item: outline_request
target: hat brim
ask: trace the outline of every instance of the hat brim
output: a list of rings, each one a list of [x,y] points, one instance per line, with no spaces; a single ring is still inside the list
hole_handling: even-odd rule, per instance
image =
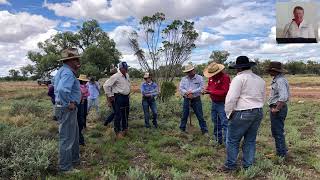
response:
[[[219,70],[213,73],[209,73],[208,71],[208,67],[205,68],[203,72],[203,75],[208,78],[209,78],[219,73],[226,68],[225,67],[225,66],[221,64],[218,64],[219,68]]]
[[[77,78],[78,80],[85,81],[89,81],[89,79]]]
[[[56,60],[59,61],[64,61],[74,59],[80,59],[81,56],[71,56],[73,57],[68,57]]]
[[[254,62],[250,62],[246,64],[239,64],[229,65],[229,69],[237,69],[251,67],[255,66],[257,64]]]
[[[185,70],[182,71],[185,73],[187,73],[193,70],[194,70],[194,66],[193,68]]]
[[[282,73],[286,73],[289,72],[285,69],[279,69],[273,68],[269,68],[265,71],[271,72],[269,71],[273,71]]]

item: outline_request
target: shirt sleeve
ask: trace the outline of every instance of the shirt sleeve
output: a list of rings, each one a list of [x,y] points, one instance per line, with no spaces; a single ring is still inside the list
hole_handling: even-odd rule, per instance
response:
[[[108,97],[110,97],[114,96],[114,93],[112,91],[112,87],[115,83],[117,81],[117,77],[118,76],[114,75],[112,76],[106,81],[104,85],[105,93]]]
[[[153,97],[157,96],[159,93],[159,89],[157,84],[155,82],[154,84],[154,88],[152,94]]]
[[[279,95],[279,101],[283,102],[287,102],[289,98],[289,94],[287,88],[287,82],[286,84],[285,80],[281,79],[277,82],[277,86]]]
[[[198,76],[197,79],[198,77],[199,87],[193,90],[192,91],[193,94],[197,93],[201,93],[203,91],[204,87],[204,81],[202,76]]]
[[[185,82],[186,84],[185,79],[186,78],[182,78],[181,82],[180,80],[179,90],[181,95],[184,96],[186,93],[187,92]]]
[[[140,87],[141,91],[141,93],[144,97],[146,93],[145,90],[144,83],[142,83]]]
[[[241,89],[242,85],[242,81],[239,77],[235,77],[232,81],[230,85],[230,88],[227,94],[225,104],[225,111],[227,115],[227,116],[229,119],[232,112],[233,112],[236,106],[237,102],[240,97]]]
[[[63,73],[65,74],[62,74],[61,78],[57,87],[57,91],[61,97],[61,98],[66,100],[68,102],[73,101],[71,97],[71,93],[72,87],[74,83],[75,80],[74,75],[67,73]]]

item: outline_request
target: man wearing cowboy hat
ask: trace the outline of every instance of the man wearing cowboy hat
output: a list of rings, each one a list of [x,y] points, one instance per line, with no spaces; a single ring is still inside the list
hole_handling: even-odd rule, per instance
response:
[[[149,73],[145,73],[144,76],[145,83],[144,81],[141,85],[142,103],[144,114],[145,122],[145,126],[146,128],[150,128],[149,119],[150,119],[149,108],[151,109],[153,117],[153,121],[152,122],[155,128],[158,128],[157,117],[157,107],[155,99],[159,92],[158,85],[154,82],[153,82],[150,74]]]
[[[186,132],[186,129],[187,119],[189,115],[189,106],[191,105],[192,108],[197,117],[202,133],[203,134],[207,136],[208,135],[208,131],[207,127],[206,122],[203,117],[202,103],[200,97],[204,87],[204,84],[203,77],[197,74],[195,74],[194,66],[191,64],[187,64],[184,69],[183,72],[187,74],[188,75],[182,78],[180,83],[179,90],[184,99],[183,104],[183,114],[181,119],[180,128],[181,132]]]
[[[113,101],[115,104],[115,113],[114,130],[116,134],[116,137],[119,141],[119,139],[123,139],[123,137],[127,135],[128,131],[128,127],[129,105],[130,83],[130,81],[128,73],[128,69],[129,67],[126,62],[120,62],[119,65],[119,72],[118,72],[110,77],[105,83],[104,87],[106,91],[105,92],[108,97],[108,101],[110,102],[110,105]]]
[[[112,122],[115,116],[115,105],[113,100],[113,102],[109,102],[108,100],[108,96],[106,94],[107,103],[108,107],[110,107],[112,111],[105,119],[104,122],[104,126],[108,126],[108,124]],[[118,72],[116,67],[114,67],[113,63],[110,67],[110,73],[109,73],[111,76],[116,73]],[[107,80],[106,80],[104,85],[103,86],[105,92],[107,91],[106,88],[106,84]]]
[[[222,171],[229,171],[237,169],[237,160],[241,138],[244,138],[242,146],[243,153],[242,166],[246,169],[250,167],[254,162],[256,146],[256,137],[263,115],[263,107],[265,99],[265,82],[263,79],[252,72],[251,67],[257,64],[250,62],[248,57],[244,56],[239,56],[236,60],[236,64],[228,66],[229,68],[237,70],[237,74],[232,81],[226,98],[225,107],[226,114],[229,119],[228,125],[227,144],[227,157],[224,166],[220,167]]]
[[[289,84],[287,80],[284,75],[285,72],[287,72],[283,67],[282,63],[274,61],[269,64],[267,71],[273,78],[271,85],[270,97],[268,101],[268,104],[270,108],[271,131],[275,141],[277,156],[284,157],[287,155],[287,149],[285,141],[284,128],[284,122],[286,118],[288,110],[287,104],[289,100],[290,94]]]
[[[206,68],[205,69],[203,73],[205,77],[209,78],[208,85],[206,89],[205,88],[204,93],[209,94],[212,101],[211,114],[212,119],[214,126],[214,138],[219,144],[226,143],[227,128],[227,124],[228,122],[224,108],[225,108],[225,100],[230,84],[230,79],[229,75],[224,72],[224,65],[213,62]],[[222,129],[223,131],[223,137],[222,134]]]
[[[58,71],[55,76],[54,89],[55,94],[56,110],[56,115],[59,122],[59,166],[60,170],[65,172],[73,170],[73,165],[80,163],[79,142],[79,132],[77,120],[77,104],[79,104],[81,99],[80,83],[76,76],[76,74],[80,67],[80,57],[76,48],[69,48],[62,51],[62,59],[57,60],[63,63],[63,65]]]
[[[82,130],[86,127],[87,109],[88,103],[87,99],[89,95],[89,92],[88,87],[86,84],[89,80],[86,75],[82,74],[81,73],[78,79],[80,81],[81,99],[80,104],[77,105],[78,109],[77,117],[79,130],[79,144],[81,145],[85,145],[84,141],[84,137],[82,133]]]

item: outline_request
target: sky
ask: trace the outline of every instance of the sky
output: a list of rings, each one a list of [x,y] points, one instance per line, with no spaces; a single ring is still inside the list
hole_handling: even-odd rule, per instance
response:
[[[46,40],[58,32],[71,31],[77,31],[77,26],[81,25],[84,20],[97,19],[101,26],[116,43],[117,47],[122,54],[122,60],[134,67],[139,68],[137,60],[128,44],[128,34],[134,30],[138,30],[141,17],[159,12],[164,12],[168,20],[180,19],[194,21],[196,30],[199,34],[196,44],[197,48],[192,53],[190,61],[196,64],[207,62],[212,50],[227,50],[230,54],[229,61],[235,61],[237,56],[245,55],[252,59],[257,58],[262,60],[269,59],[284,62],[291,60],[301,60],[306,61],[311,60],[320,61],[319,44],[292,44],[278,45],[275,40],[276,36],[276,0],[259,0],[255,1],[247,0],[0,0],[0,76],[7,76],[9,69],[17,69],[31,63],[27,56],[27,51],[38,51],[37,43]],[[312,0],[315,2],[320,4],[320,0]]]

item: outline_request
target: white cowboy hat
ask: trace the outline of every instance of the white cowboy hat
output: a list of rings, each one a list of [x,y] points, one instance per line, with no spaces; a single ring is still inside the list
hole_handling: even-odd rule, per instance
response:
[[[77,49],[75,48],[68,48],[66,49],[61,52],[61,57],[63,58],[59,59],[57,60],[59,61],[63,61],[73,59],[78,59],[82,56],[80,56]]]
[[[217,74],[222,71],[225,67],[224,65],[216,63],[217,62],[214,62],[210,64],[209,63],[208,67],[205,68],[203,72],[204,76],[208,78],[209,78]]]
[[[191,71],[194,70],[194,66],[191,64],[187,64],[189,65],[184,66],[183,72],[186,73]]]

